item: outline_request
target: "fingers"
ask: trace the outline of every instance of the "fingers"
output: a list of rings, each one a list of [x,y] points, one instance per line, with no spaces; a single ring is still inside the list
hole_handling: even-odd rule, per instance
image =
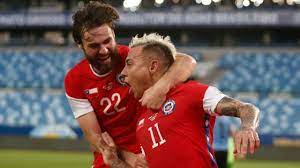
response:
[[[241,131],[239,131],[235,136],[234,141],[235,139],[234,146],[235,148],[234,153],[237,157],[242,158],[244,158],[249,150],[249,151],[252,155],[259,146],[260,144],[260,141],[258,135],[255,130],[250,130],[252,131],[246,130],[248,131],[243,130]]]
[[[166,98],[165,96],[161,97],[156,97],[154,98],[148,97],[144,95],[139,101],[143,107],[144,106],[145,106],[150,109],[156,110],[160,108],[164,102]]]
[[[255,131],[254,135],[255,143],[255,150],[257,150],[260,146],[260,139],[257,133]]]
[[[102,138],[100,139],[99,140],[98,147],[102,154],[106,151],[104,150],[106,150],[110,147],[109,146]]]
[[[241,152],[241,144],[242,140],[239,134],[240,133],[237,133],[234,139],[234,147],[236,154],[240,154]]]
[[[255,140],[253,134],[249,134],[249,149],[251,154],[253,154],[255,150]]]
[[[137,159],[135,163],[135,166],[133,167],[138,168],[148,168],[147,162],[144,156],[143,155],[139,155],[138,154]]]
[[[103,154],[105,150],[107,150],[110,146],[111,140],[109,138],[111,137],[108,135],[110,137],[106,137],[108,136],[106,135],[103,136],[102,134],[102,137],[99,136],[92,145],[94,150],[99,153],[102,153]],[[114,143],[113,144],[114,146]]]
[[[165,94],[162,94],[162,91],[157,89],[153,87],[151,87],[145,91],[141,99],[139,99],[139,101],[141,104],[141,105],[146,107],[152,109],[156,110],[160,108],[164,102],[166,98]]]
[[[115,145],[114,141],[111,137],[107,132],[103,132],[105,133],[102,133],[102,137],[104,141],[105,141],[107,145],[111,147],[115,147]]]

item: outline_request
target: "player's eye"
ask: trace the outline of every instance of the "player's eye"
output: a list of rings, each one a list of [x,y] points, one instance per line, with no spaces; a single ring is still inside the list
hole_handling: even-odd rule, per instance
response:
[[[130,60],[126,60],[126,66],[130,66],[131,64]]]
[[[88,47],[94,49],[96,49],[100,46],[97,44],[91,44],[89,45],[88,46]]]
[[[103,40],[103,44],[108,44],[111,40],[111,38],[106,39],[104,42]]]

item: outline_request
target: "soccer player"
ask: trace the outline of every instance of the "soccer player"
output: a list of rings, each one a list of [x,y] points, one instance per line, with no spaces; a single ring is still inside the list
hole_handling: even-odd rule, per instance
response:
[[[129,93],[129,89],[122,81],[120,73],[124,66],[129,49],[127,46],[119,45],[115,41],[114,24],[119,18],[119,14],[112,6],[98,2],[92,1],[77,11],[73,16],[73,37],[75,42],[83,51],[85,58],[71,69],[67,74],[65,78],[65,92],[74,115],[81,128],[86,139],[89,143],[94,151],[94,157],[93,168],[105,167],[101,153],[101,144],[103,140],[101,136],[101,132],[108,132],[120,148],[125,160],[132,165],[134,160],[127,160],[126,156],[132,154],[128,152],[136,153],[140,153],[140,148],[136,141],[135,130],[137,115],[134,106],[137,102]],[[145,92],[144,96],[140,98],[141,103],[147,107],[154,108],[160,107],[165,99],[166,94],[174,85],[187,79],[191,73],[195,66],[195,60],[188,56],[182,54],[178,54],[175,62],[167,73],[154,85]]]
[[[197,167],[210,168],[217,167],[212,147],[213,137],[213,128],[216,115],[222,115],[239,117],[241,120],[241,128],[235,135],[235,150],[238,155],[243,156],[247,154],[248,148],[252,154],[259,146],[260,142],[256,130],[258,123],[259,109],[253,105],[236,100],[220,92],[217,88],[193,81],[189,81],[178,85],[170,90],[167,94],[167,99],[160,110],[153,110],[142,107],[138,110],[141,114],[138,120],[136,131],[138,140],[142,147],[150,168],[193,168]],[[122,72],[125,77],[125,82],[129,85],[136,98],[142,97],[145,90],[153,86],[168,70],[170,66],[174,63],[176,50],[174,46],[169,40],[169,38],[164,38],[156,34],[149,34],[140,38],[135,37],[130,44],[130,49],[128,57],[126,59],[126,64]]]

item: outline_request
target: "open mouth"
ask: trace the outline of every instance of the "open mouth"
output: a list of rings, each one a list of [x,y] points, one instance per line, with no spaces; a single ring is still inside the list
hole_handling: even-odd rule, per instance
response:
[[[109,54],[108,56],[99,58],[98,60],[100,61],[104,61],[110,58]]]
[[[123,81],[126,86],[131,87],[129,83],[124,81]]]

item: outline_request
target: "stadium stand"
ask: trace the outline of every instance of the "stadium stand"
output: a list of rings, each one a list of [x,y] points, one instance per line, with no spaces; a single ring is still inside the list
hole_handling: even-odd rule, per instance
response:
[[[230,91],[240,91],[268,93],[269,92],[287,92],[300,93],[300,88],[298,87],[300,84],[300,73],[299,69],[300,61],[300,53],[292,53],[284,52],[280,53],[262,52],[228,52],[220,59],[219,64],[219,68],[226,70],[228,70],[222,78],[218,82],[218,86],[221,90]]]
[[[0,125],[16,127],[23,126],[33,126],[57,124],[66,124],[74,128],[78,126],[67,103],[63,90],[63,81],[66,71],[81,59],[81,54],[78,50],[72,49],[59,49],[55,50],[38,48],[33,50],[14,48],[0,51],[0,86],[1,87],[0,94]],[[270,53],[272,52],[226,52],[217,62],[217,66],[213,67],[227,71],[217,81],[217,86],[223,91],[228,92],[235,97],[241,97],[241,92],[252,93],[257,93],[258,96],[246,96],[243,100],[256,104],[262,111],[260,132],[264,134],[284,135],[300,135],[300,130],[298,129],[300,125],[300,116],[296,114],[300,109],[300,99],[292,96],[286,99],[270,98],[267,93],[276,93],[280,92],[295,93],[299,93],[300,75],[298,66],[300,63],[300,53],[294,52]],[[191,52],[190,55],[194,56],[199,63],[204,60],[202,52]]]
[[[30,126],[49,125],[66,124],[72,127],[78,127],[77,123],[73,116],[71,111],[69,108],[65,95],[61,91],[57,92],[40,90],[36,90],[32,91],[20,91],[0,92],[0,97],[1,101],[0,106],[0,121],[1,125],[21,127],[19,126]]]
[[[67,70],[77,62],[82,56],[80,52],[76,50],[57,50],[41,49],[42,48],[34,50],[27,50],[21,49],[17,50],[13,49],[7,49],[0,52],[0,87],[5,88],[62,88],[64,76]]]
[[[233,97],[238,97],[247,102],[250,102],[258,106],[262,110],[260,121],[260,133],[264,134],[281,135],[300,135],[300,131],[297,129],[300,125],[300,117],[296,113],[300,110],[299,97],[300,88],[298,87],[300,83],[300,70],[299,72],[300,54],[297,52],[263,52],[255,51],[239,52],[236,51],[224,53],[218,61],[218,68],[222,71],[224,71],[224,75],[219,78],[216,83],[217,87],[224,92],[235,93]],[[249,96],[245,98],[242,98],[238,95],[245,93],[256,93],[256,96]],[[282,92],[284,96],[281,96]]]

